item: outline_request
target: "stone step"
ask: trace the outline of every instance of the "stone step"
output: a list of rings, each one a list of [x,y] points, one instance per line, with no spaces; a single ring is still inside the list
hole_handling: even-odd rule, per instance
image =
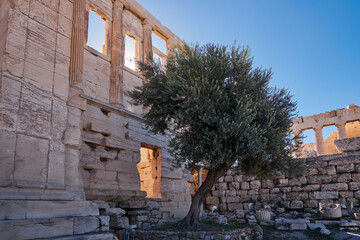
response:
[[[99,211],[97,205],[90,201],[26,201],[20,200],[18,201],[14,200],[10,201],[6,200],[0,200],[0,220],[15,220],[26,219],[49,218],[64,217],[87,216],[95,216],[99,215]]]
[[[22,240],[29,239],[50,238],[67,236],[87,234],[99,232],[109,232],[109,216],[88,216],[86,217],[77,217],[55,218],[28,219],[22,220],[4,220],[0,221],[0,240]]]

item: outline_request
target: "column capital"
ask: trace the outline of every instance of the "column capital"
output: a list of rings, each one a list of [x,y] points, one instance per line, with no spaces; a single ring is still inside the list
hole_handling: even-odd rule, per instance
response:
[[[345,126],[346,124],[346,122],[341,122],[343,123],[339,123],[335,124],[336,127]]]
[[[122,1],[123,0],[112,0],[112,2],[114,6],[115,7],[119,7],[122,11],[124,9],[124,5]]]
[[[312,128],[314,131],[318,131],[323,129],[323,126],[319,126]]]
[[[142,23],[143,27],[151,27],[152,31],[153,30],[155,29],[155,25],[148,19],[147,18],[143,20]]]

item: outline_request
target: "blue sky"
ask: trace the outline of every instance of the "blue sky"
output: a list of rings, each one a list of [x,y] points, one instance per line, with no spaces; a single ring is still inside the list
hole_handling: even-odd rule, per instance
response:
[[[354,0],[222,0],[138,0],[146,9],[182,39],[191,43],[205,44],[209,42],[223,44],[232,44],[235,38],[240,45],[249,45],[254,61],[254,65],[272,69],[274,75],[271,83],[275,86],[288,88],[298,103],[299,116],[307,116],[339,108],[343,108],[352,103],[360,106],[360,0]],[[337,128],[324,128],[324,138]],[[305,142],[313,142],[313,133],[310,133]]]

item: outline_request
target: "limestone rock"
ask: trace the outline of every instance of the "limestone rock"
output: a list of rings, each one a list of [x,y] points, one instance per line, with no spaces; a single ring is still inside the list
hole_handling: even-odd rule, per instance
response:
[[[319,228],[320,229],[324,229],[326,228],[324,224],[320,223],[308,223],[307,226],[308,226],[310,230],[314,230]]]
[[[121,216],[125,215],[126,211],[120,208],[107,208],[106,211],[106,215],[111,216]]]
[[[331,233],[331,231],[325,228],[324,228],[320,230],[320,233],[323,235],[330,235]]]
[[[129,221],[128,217],[124,216],[120,216],[122,217],[111,217],[110,220],[110,227],[117,229],[123,229],[127,226],[129,225]]]

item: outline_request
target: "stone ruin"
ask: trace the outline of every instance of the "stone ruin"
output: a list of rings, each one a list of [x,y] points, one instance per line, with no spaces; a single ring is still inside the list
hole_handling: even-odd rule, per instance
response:
[[[40,238],[77,239],[81,236],[87,239],[115,239],[114,232],[120,239],[126,226],[146,227],[181,218],[187,213],[191,202],[191,187],[194,177],[181,169],[171,169],[171,157],[168,149],[166,136],[153,135],[146,131],[142,117],[146,109],[129,104],[129,98],[125,93],[136,86],[141,85],[144,79],[137,70],[134,60],[145,60],[150,52],[163,64],[180,39],[134,0],[3,0],[0,4],[0,166],[0,239],[35,239]],[[94,28],[98,24],[102,29]]]
[[[126,92],[136,86],[142,85],[143,80],[133,60],[145,60],[149,52],[162,64],[166,64],[166,57],[181,40],[134,0],[3,0],[0,4],[0,209],[0,239],[93,239],[97,240],[122,238],[123,233],[132,228],[143,228],[177,220],[186,214],[191,204],[191,197],[198,186],[190,172],[171,168],[171,158],[167,144],[169,137],[150,134],[144,127],[143,116],[147,109],[130,105]],[[357,208],[360,195],[360,157],[355,145],[344,134],[344,122],[359,120],[359,107],[352,106],[347,109],[342,109],[309,118],[296,119],[298,127],[295,131],[335,124],[339,127],[339,152],[352,144],[354,151],[324,156],[323,146],[319,140],[316,150],[320,156],[307,159],[311,166],[309,174],[299,179],[288,179],[285,175],[273,180],[259,180],[229,171],[225,177],[221,178],[206,200],[205,207],[214,207],[239,219],[245,215],[250,202],[256,208],[275,203],[283,208],[310,211],[316,209],[318,204],[327,201],[343,204],[350,199]],[[103,26],[101,30],[94,33],[94,21]],[[316,130],[319,139],[320,131]]]
[[[257,179],[253,177],[244,176],[241,172],[234,169],[229,170],[224,177],[220,178],[206,199],[205,205],[207,210],[204,214],[208,219],[217,221],[219,214],[223,214],[229,221],[258,222],[250,213],[264,210],[271,211],[273,215],[289,216],[288,212],[295,212],[297,216],[303,214],[309,219],[289,220],[277,220],[278,229],[291,230],[307,230],[310,218],[321,220],[326,219],[339,219],[344,216],[349,219],[359,219],[360,205],[360,133],[359,129],[360,107],[350,105],[345,109],[340,109],[329,112],[308,117],[303,117],[293,120],[292,130],[297,134],[302,130],[309,129],[315,129],[316,137],[316,148],[312,150],[318,152],[310,157],[302,148],[295,156],[301,157],[308,156],[304,159],[309,167],[308,172],[300,178],[290,178],[284,175],[280,175],[272,179]],[[322,138],[321,127],[335,123],[339,130],[335,135],[339,138],[327,143],[336,146],[336,154],[326,154],[326,143]],[[360,227],[360,221],[351,227]],[[206,171],[202,171],[202,178],[206,177]],[[213,209],[217,209],[219,213],[212,214]],[[352,226],[347,223],[341,222],[345,226]],[[195,173],[195,181],[199,181]]]
[[[341,147],[342,144],[348,140],[343,140],[341,139],[351,138],[360,136],[360,121],[359,123],[360,107],[350,103],[347,108],[339,109],[306,117],[300,117],[293,120],[292,130],[294,134],[299,134],[306,130],[312,129],[315,134],[315,143],[304,144],[303,148],[297,153],[297,157],[306,157],[317,156],[340,153],[347,150]],[[337,130],[331,134],[328,138],[324,140],[322,130],[328,126],[336,126]]]

